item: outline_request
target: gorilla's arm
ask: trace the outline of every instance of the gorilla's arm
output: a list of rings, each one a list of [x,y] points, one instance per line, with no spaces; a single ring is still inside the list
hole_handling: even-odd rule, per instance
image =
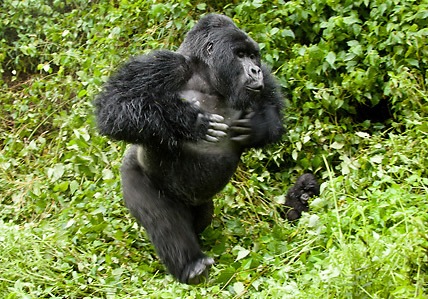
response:
[[[102,93],[96,98],[95,102],[97,121],[100,133],[118,140],[123,140],[127,142],[141,144],[152,143],[165,144],[171,147],[175,145],[181,140],[198,140],[205,137],[209,124],[209,117],[201,117],[202,111],[196,106],[186,102],[179,96],[179,92],[192,75],[192,69],[184,56],[167,50],[154,51],[147,55],[143,55],[132,59],[121,67],[117,72],[107,83]]]
[[[278,142],[284,132],[282,111],[283,109],[283,103],[282,96],[279,91],[279,87],[267,68],[263,65],[262,68],[264,79],[264,88],[261,92],[260,101],[251,112],[245,114],[239,119],[235,121],[231,128],[234,133],[234,137],[232,139],[240,144],[244,147],[262,147],[270,143]]]

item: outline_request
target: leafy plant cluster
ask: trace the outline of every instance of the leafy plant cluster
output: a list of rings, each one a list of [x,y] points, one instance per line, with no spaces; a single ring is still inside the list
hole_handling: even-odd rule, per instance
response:
[[[273,5],[270,1],[253,1],[243,3],[233,8],[236,18],[259,43],[266,53],[264,57],[273,67],[280,79],[289,100],[289,110],[296,109],[296,114],[287,114],[287,123],[290,129],[288,138],[291,145],[280,152],[293,154],[287,164],[297,164],[299,169],[317,169],[323,164],[321,158],[327,148],[342,149],[344,144],[360,143],[359,137],[352,134],[357,124],[362,132],[373,132],[383,126],[391,126],[391,120],[400,122],[404,118],[421,120],[427,116],[426,100],[427,94],[426,82],[428,50],[427,46],[428,26],[427,3],[419,1],[275,1]],[[331,151],[326,159],[335,166],[340,160],[335,151]],[[250,13],[254,8],[265,12],[255,15]],[[278,157],[282,162],[288,158]],[[325,148],[316,150],[321,144]]]
[[[393,102],[404,100],[411,95],[395,83],[397,75],[405,73],[412,78],[417,86],[426,75],[428,51],[427,46],[428,25],[427,4],[423,1],[307,1],[275,1],[273,7],[271,1],[245,2],[234,8],[243,24],[253,24],[240,16],[254,16],[249,12],[255,8],[267,11],[259,16],[255,25],[245,25],[253,30],[255,37],[262,40],[261,46],[268,52],[267,59],[271,64],[279,65],[278,73],[283,76],[284,84],[292,90],[292,101],[320,115],[327,113],[334,116],[343,110],[351,114],[357,114],[358,103],[374,106],[383,100],[390,101],[393,111],[404,109],[401,105],[395,106]]]
[[[428,291],[428,228],[428,180],[427,54],[428,3],[416,0],[360,1],[336,0],[274,1],[255,0],[237,1],[103,1],[3,0],[0,11],[0,295],[5,298],[374,298],[425,298]],[[201,15],[210,12],[225,13],[260,44],[263,56],[275,73],[287,98],[286,133],[281,143],[266,149],[247,152],[233,181],[217,196],[213,223],[202,235],[202,246],[216,261],[207,284],[196,287],[178,284],[165,272],[144,232],[127,213],[121,198],[119,168],[126,144],[105,139],[96,133],[91,102],[115,67],[130,56],[161,48],[176,49],[187,31]],[[306,171],[314,172],[322,184],[322,195],[311,202],[311,210],[293,225],[281,218],[281,208],[287,190],[297,176]]]

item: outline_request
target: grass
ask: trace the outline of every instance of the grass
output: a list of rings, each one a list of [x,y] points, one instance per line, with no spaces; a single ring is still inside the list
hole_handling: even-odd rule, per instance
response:
[[[33,145],[23,146],[16,156],[6,149],[19,146],[13,142],[5,143],[1,158],[3,200],[1,205],[0,256],[0,292],[4,298],[135,298],[139,297],[158,298],[239,298],[316,298],[320,296],[331,298],[425,298],[427,285],[427,179],[421,175],[426,164],[427,146],[422,123],[409,125],[405,132],[366,137],[356,158],[359,167],[342,176],[328,165],[320,196],[311,203],[312,210],[293,226],[277,214],[285,187],[283,182],[274,182],[265,190],[261,181],[243,179],[249,175],[243,166],[234,180],[216,199],[215,218],[212,225],[202,234],[203,249],[216,260],[207,284],[196,287],[178,284],[165,272],[144,232],[127,213],[122,203],[118,174],[123,147],[97,136],[90,121],[84,121],[82,127],[59,130],[57,138],[61,143],[38,137]],[[87,111],[86,101],[81,100],[67,118],[79,117]],[[100,149],[93,144],[99,139]],[[379,148],[385,149],[379,158]]]

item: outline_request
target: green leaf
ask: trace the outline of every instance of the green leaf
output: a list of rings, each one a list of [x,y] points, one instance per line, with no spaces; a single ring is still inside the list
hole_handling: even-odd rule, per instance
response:
[[[51,181],[55,182],[63,176],[65,170],[63,164],[56,164],[54,167],[50,168],[47,169],[47,174]]]
[[[246,291],[245,288],[245,287],[242,282],[236,282],[235,284],[234,282],[233,289],[237,295],[241,295],[242,294]]]
[[[70,190],[71,194],[73,194],[78,190],[80,185],[79,184],[77,181],[73,180],[72,182],[71,180],[70,186]]]
[[[419,67],[419,61],[416,59],[412,59],[408,58],[410,59],[406,59],[406,61],[409,65],[417,67]]]
[[[332,148],[338,150],[342,149],[344,146],[344,144],[343,143],[335,142],[337,141],[333,142],[334,143],[329,146]]]
[[[336,60],[336,54],[333,52],[329,52],[326,57],[326,60],[332,68],[334,68],[334,64]]]
[[[370,158],[371,163],[372,162],[377,164],[381,164],[384,157],[383,155],[376,155]]]
[[[86,95],[87,94],[87,90],[83,89],[78,93],[78,97],[80,98]]]
[[[298,152],[295,150],[293,150],[292,155],[293,160],[297,160],[298,156]]]
[[[370,136],[371,135],[365,132],[355,132],[356,135],[362,138],[369,138]]]
[[[250,251],[246,249],[243,249],[239,251],[237,256],[236,261],[240,260],[246,257],[250,252]]]
[[[102,174],[103,180],[109,180],[114,178],[115,177],[113,173],[110,169],[103,169]]]
[[[64,181],[59,184],[55,185],[54,190],[55,191],[65,192],[68,189],[69,183],[68,181]]]
[[[284,37],[290,37],[294,39],[295,38],[295,34],[294,34],[293,30],[287,29],[283,29],[281,32],[281,36]]]
[[[200,3],[196,6],[198,10],[205,11],[207,6],[206,3]]]
[[[316,227],[318,226],[320,217],[316,215],[311,215],[309,219],[308,226],[311,227]]]

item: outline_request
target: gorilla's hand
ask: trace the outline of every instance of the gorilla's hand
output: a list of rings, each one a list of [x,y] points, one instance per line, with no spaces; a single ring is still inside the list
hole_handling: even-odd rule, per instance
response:
[[[251,135],[253,131],[253,127],[252,120],[255,114],[255,112],[251,112],[244,114],[240,119],[233,121],[231,128],[232,134],[231,140],[236,142],[242,146],[248,146],[251,142]]]
[[[220,115],[216,114],[202,114],[202,113],[198,115],[198,119],[197,123],[202,123],[206,121],[208,121],[208,128],[207,133],[204,138],[205,141],[216,143],[217,142],[222,138],[227,136],[227,132],[229,128],[229,127],[225,122],[224,124],[224,119],[225,118]]]
[[[309,200],[311,196],[309,193],[304,193],[300,196],[300,200],[303,204],[307,204],[307,203]]]
[[[283,130],[282,123],[277,121],[278,119],[278,107],[270,104],[266,104],[255,108],[253,111],[245,111],[241,117],[233,122],[230,129],[232,133],[232,140],[236,142],[243,147],[261,147],[276,140],[277,136],[281,136]]]

